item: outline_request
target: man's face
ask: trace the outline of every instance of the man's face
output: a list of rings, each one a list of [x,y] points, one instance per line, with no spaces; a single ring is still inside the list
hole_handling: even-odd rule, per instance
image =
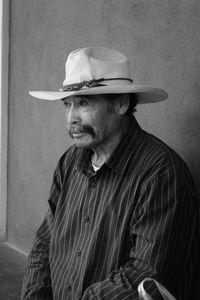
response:
[[[112,137],[116,135],[120,128],[121,117],[120,116],[117,109],[117,105],[113,100],[110,104],[104,95],[91,95],[89,96],[75,96],[66,98],[64,102],[66,109],[67,130],[70,136],[74,141],[77,146],[94,148],[102,145],[106,144],[112,140]]]

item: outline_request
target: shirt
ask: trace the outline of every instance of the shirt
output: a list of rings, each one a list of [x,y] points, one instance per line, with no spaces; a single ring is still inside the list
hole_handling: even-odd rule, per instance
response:
[[[95,173],[91,161],[92,150],[80,148],[73,146],[67,150],[61,158],[54,173],[49,200],[49,209],[36,235],[32,249],[29,255],[27,269],[24,277],[22,299],[27,300],[52,299],[56,300],[95,299],[111,300],[116,299],[138,299],[137,287],[142,280],[147,277],[152,277],[163,285],[179,300],[188,299],[189,292],[192,284],[197,257],[197,243],[199,234],[197,196],[192,178],[184,161],[171,149],[156,137],[142,130],[134,117],[132,117],[131,124],[127,134],[122,139],[107,162]],[[155,299],[163,299],[157,292],[156,287],[150,286],[147,289]]]

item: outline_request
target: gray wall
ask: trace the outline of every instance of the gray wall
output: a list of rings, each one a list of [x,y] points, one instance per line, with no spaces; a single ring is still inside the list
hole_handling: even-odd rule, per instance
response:
[[[10,65],[9,125],[8,190],[8,241],[25,252],[29,249],[35,232],[39,225],[47,208],[47,202],[53,171],[60,156],[71,143],[65,131],[65,123],[64,106],[60,103],[39,102],[28,95],[28,90],[57,90],[62,84],[64,77],[64,64],[68,53],[72,50],[90,45],[101,45],[115,48],[127,54],[130,58],[133,79],[136,84],[148,84],[163,87],[169,92],[169,99],[164,103],[139,106],[136,116],[143,128],[157,135],[174,148],[187,161],[198,187],[200,186],[200,152],[199,148],[200,138],[200,97],[200,4],[198,0],[151,0],[125,0],[121,1],[103,0],[11,0]]]

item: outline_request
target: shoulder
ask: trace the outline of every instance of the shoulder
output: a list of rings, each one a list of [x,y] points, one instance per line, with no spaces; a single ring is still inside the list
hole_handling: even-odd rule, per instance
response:
[[[69,147],[62,155],[59,160],[59,164],[62,165],[67,163],[75,158],[78,152],[78,148],[76,147],[74,146],[76,145],[73,145]]]
[[[77,162],[80,158],[82,154],[82,149],[77,147],[74,145],[71,146],[71,147],[66,150],[60,158],[57,164],[57,169],[60,173],[64,175],[69,169],[69,171],[73,170]]]
[[[193,178],[187,164],[175,150],[170,147],[165,143],[155,136],[144,131],[142,131],[141,136],[143,142],[143,146],[146,151],[143,151],[143,158],[141,171],[142,187],[142,191],[151,186],[158,185],[158,187],[163,189],[167,187],[171,193],[173,190],[175,195],[181,194],[183,199],[185,196],[189,199],[195,199],[195,205],[199,202],[199,198]]]
[[[143,168],[142,169],[144,172],[144,176],[150,180],[157,178],[166,174],[174,174],[174,176],[178,176],[188,171],[187,166],[185,162],[176,151],[169,146],[161,140],[153,135],[142,130],[141,132],[140,139],[141,164]]]
[[[184,161],[178,153],[168,145],[162,141],[162,140],[151,134],[144,131],[142,131],[141,136],[143,140],[144,147],[146,148],[146,152],[149,160],[150,158],[154,163],[160,161],[164,163],[165,161],[168,165],[168,167],[172,167],[173,169],[174,163],[178,165],[184,163]]]

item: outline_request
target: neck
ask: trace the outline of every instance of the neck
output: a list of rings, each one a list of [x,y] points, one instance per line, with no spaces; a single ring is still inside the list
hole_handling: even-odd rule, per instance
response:
[[[108,141],[103,144],[96,147],[92,149],[93,151],[92,162],[95,166],[100,167],[109,159],[114,150],[117,146],[121,140],[123,136],[126,132],[128,127],[129,121],[130,120],[124,120],[123,124],[121,124],[120,128]]]

